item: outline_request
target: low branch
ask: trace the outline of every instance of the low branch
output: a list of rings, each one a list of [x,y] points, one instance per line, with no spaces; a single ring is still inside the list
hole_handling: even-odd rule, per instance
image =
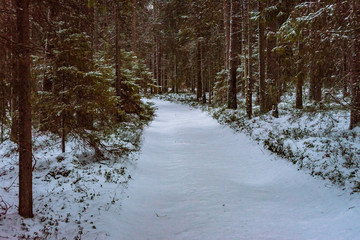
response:
[[[349,103],[344,103],[338,98],[332,94],[331,93],[330,91],[325,91],[325,95],[331,96],[330,97],[331,99],[345,108],[353,111],[360,111],[360,109],[353,106]]]

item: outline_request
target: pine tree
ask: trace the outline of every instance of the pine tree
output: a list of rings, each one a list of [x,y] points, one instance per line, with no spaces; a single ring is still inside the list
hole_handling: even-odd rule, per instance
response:
[[[16,0],[16,7],[17,29],[18,34],[17,43],[17,54],[18,60],[17,77],[19,84],[19,153],[19,214],[25,218],[29,218],[33,217],[32,178],[32,141],[31,126],[32,128],[31,119],[31,100],[30,67],[30,34],[29,11],[30,0]]]

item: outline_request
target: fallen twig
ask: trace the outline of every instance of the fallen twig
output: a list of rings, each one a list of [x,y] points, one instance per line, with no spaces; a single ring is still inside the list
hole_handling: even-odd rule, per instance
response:
[[[158,218],[168,217],[166,216],[168,215],[164,215],[162,216],[158,214],[154,211],[154,212]]]
[[[12,208],[12,205],[11,205],[4,200],[3,199],[0,195],[0,216],[6,215],[9,209]]]
[[[9,187],[4,187],[3,189],[8,192],[15,182],[17,180],[18,176],[16,176],[16,177]]]

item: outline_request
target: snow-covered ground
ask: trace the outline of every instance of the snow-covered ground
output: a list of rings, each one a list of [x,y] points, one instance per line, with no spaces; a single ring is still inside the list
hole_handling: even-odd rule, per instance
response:
[[[107,239],[107,226],[101,226],[102,219],[110,213],[114,215],[120,214],[121,202],[131,177],[130,173],[134,166],[137,156],[136,151],[139,147],[139,140],[143,129],[135,123],[122,123],[117,133],[108,142],[113,142],[120,146],[123,153],[121,157],[99,160],[95,158],[94,151],[83,146],[81,141],[74,139],[67,141],[66,153],[61,153],[61,140],[56,135],[36,132],[33,137],[34,162],[35,166],[33,173],[34,219],[23,219],[17,214],[18,196],[18,160],[17,145],[8,140],[0,145],[0,240],[7,239]]]
[[[234,134],[233,130],[219,125],[216,121],[199,110],[191,109],[187,106],[155,100],[159,107],[158,116],[145,132],[142,153],[125,199],[122,205],[121,215],[108,218],[102,223],[109,227],[109,239],[154,239],[158,240],[177,239],[248,239],[260,240],[265,239],[322,239],[327,240],[360,239],[360,196],[356,194],[352,195],[322,180],[316,179],[301,171],[285,160],[274,156],[241,133]]]
[[[0,218],[0,239],[15,239],[19,236],[43,236],[48,232],[47,239],[88,239],[141,240],[145,239],[168,240],[178,239],[185,240],[237,239],[252,240],[313,239],[336,240],[349,239],[353,240],[360,239],[360,195],[344,191],[326,181],[314,178],[305,172],[297,170],[296,166],[281,158],[277,157],[242,133],[236,133],[230,128],[221,126],[218,122],[201,111],[187,106],[158,100],[154,100],[158,107],[157,116],[150,126],[145,129],[142,150],[135,165],[120,163],[106,164],[95,162],[83,163],[92,159],[88,157],[71,154],[61,155],[51,148],[42,150],[42,156],[51,153],[57,161],[46,161],[49,165],[38,164],[35,174],[35,220],[22,220],[16,213],[16,207],[11,208],[7,214]],[[16,166],[7,165],[0,171],[1,186],[0,193],[10,205],[16,203]],[[14,186],[4,189],[10,185],[15,180]],[[9,156],[2,156],[10,162]]]
[[[298,168],[307,172],[313,176],[329,180],[334,184],[354,192],[360,192],[360,126],[349,131],[350,115],[350,111],[337,103],[325,99],[321,102],[317,103],[304,99],[304,109],[300,110],[294,108],[295,102],[295,95],[285,95],[281,97],[282,102],[279,105],[279,118],[273,117],[271,113],[261,114],[258,104],[254,106],[254,115],[252,119],[247,119],[245,108],[245,100],[239,95],[238,100],[239,108],[236,110],[228,109],[224,106],[203,104],[196,101],[196,95],[190,93],[184,94],[174,94],[158,95],[159,98],[171,101],[180,102],[199,108],[208,113],[220,123],[228,126],[235,130],[246,134],[264,147],[295,164]]]

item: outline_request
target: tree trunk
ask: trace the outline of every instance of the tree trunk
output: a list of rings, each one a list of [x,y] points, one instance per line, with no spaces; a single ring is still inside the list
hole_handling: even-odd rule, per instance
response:
[[[93,13],[94,17],[94,21],[93,26],[94,26],[93,33],[93,43],[94,49],[96,53],[99,51],[99,47],[98,30],[99,19],[98,14],[98,5],[96,1],[94,3]]]
[[[230,47],[230,1],[232,0],[223,0],[223,4],[224,22],[225,40],[225,70],[227,70],[229,69]]]
[[[66,149],[66,112],[64,108],[61,113],[61,143],[62,153],[65,153]],[[66,106],[65,95],[65,78],[63,73],[62,76],[62,102],[64,106]]]
[[[202,40],[198,39],[197,44],[197,101],[201,101],[200,100],[202,96],[202,75],[201,70],[202,66],[201,59],[201,41]]]
[[[136,13],[137,7],[136,7],[137,5],[136,0],[132,0],[132,50],[136,55],[137,53],[137,31],[137,11]]]
[[[264,23],[264,7],[262,1],[258,1],[258,9],[260,16],[260,18],[258,24],[258,28],[259,32],[258,37],[259,51],[259,55],[258,59],[259,63],[259,94],[260,106],[260,110],[262,113],[266,112],[266,93],[265,72],[265,44]]]
[[[157,77],[157,81],[158,89],[157,93],[161,94],[162,92],[162,84],[161,80],[162,72],[161,66],[162,66],[161,58],[161,54],[160,49],[159,42],[157,39],[156,50],[156,56],[157,62],[156,60],[157,66],[156,65]]]
[[[266,111],[272,110],[273,116],[277,117],[278,115],[278,82],[277,84],[279,71],[278,66],[278,60],[275,53],[271,50],[277,45],[276,38],[273,34],[269,34],[266,38],[266,73],[267,95],[266,93],[267,102]],[[267,29],[268,33],[275,32],[278,30],[277,22],[275,18],[271,20],[267,21]],[[272,6],[269,0],[267,2],[268,7]]]
[[[360,24],[360,5],[358,1],[352,0],[351,4],[352,12],[352,21],[353,35],[351,41],[351,72],[350,79],[351,77],[351,88],[352,104],[350,124],[350,130],[360,125],[360,35],[358,30],[354,30],[359,28]]]
[[[242,4],[241,2],[240,6],[242,10],[242,19],[241,23],[242,29],[242,42],[241,40],[242,46],[242,51],[241,53],[243,57],[243,61],[242,64],[244,71],[243,77],[243,81],[241,81],[241,87],[242,97],[243,95],[246,99],[246,93],[248,84],[247,79],[248,74],[248,70],[247,49],[247,38],[248,30],[247,15],[247,11],[246,6],[247,8],[247,3],[246,1],[242,1]],[[241,62],[241,58],[240,56],[240,60]]]
[[[209,97],[209,104],[212,104],[212,74],[211,69],[212,69],[214,68],[210,65],[214,65],[212,63],[214,62],[210,61],[209,63],[208,70],[208,83],[209,89],[208,87]]]
[[[298,67],[297,76],[296,95],[296,108],[298,109],[302,109],[303,107],[303,92],[304,74],[303,53],[303,43],[300,43],[300,40],[298,44],[299,53],[299,57],[298,64],[297,69]]]
[[[18,90],[20,86],[19,85],[17,75],[19,58],[17,56],[17,45],[15,44],[18,40],[17,41],[18,35],[17,37],[18,32],[16,28],[16,27],[11,28],[11,38],[12,42],[10,46],[11,46],[11,101],[11,107],[10,111],[11,119],[11,125],[10,140],[17,143],[19,134],[18,128],[19,124],[18,119],[18,94],[19,96]],[[17,8],[15,1],[16,0],[13,0],[9,2],[11,3],[13,8]],[[12,22],[15,26],[18,26],[17,25],[15,18]]]
[[[348,86],[349,79],[348,81],[348,73],[349,75],[348,69],[348,65],[347,56],[344,50],[343,61],[343,74],[342,72],[343,78],[342,82],[343,84],[343,98],[350,96],[349,95]]]
[[[204,68],[203,64],[204,65],[203,53],[203,49],[204,48],[200,47],[201,51],[199,52],[201,52],[200,63],[201,76],[202,86],[202,103],[205,104],[207,100],[206,97],[206,81],[204,77]]]
[[[244,4],[246,9],[245,11],[246,15],[248,34],[247,33],[248,39],[247,37],[248,53],[248,65],[247,76],[247,81],[246,102],[246,110],[248,118],[251,119],[252,117],[252,99],[253,89],[252,68],[252,27],[251,20],[249,16],[250,10],[250,3],[246,0],[244,0]]]
[[[115,72],[116,76],[115,85],[116,94],[117,96],[121,96],[121,63],[120,40],[120,15],[119,11],[120,11],[118,4],[119,3],[114,3],[114,8],[115,34]]]
[[[239,61],[238,54],[241,53],[241,42],[239,47],[240,37],[240,22],[241,22],[240,4],[238,0],[231,0],[231,15],[230,38],[230,68],[229,73],[228,96],[228,109],[237,109],[237,69]]]
[[[33,217],[32,179],[32,155],[31,112],[31,93],[30,60],[30,34],[29,11],[29,4],[30,0],[16,0],[16,9],[18,42],[17,50],[18,63],[17,76],[19,84],[19,209],[19,214],[25,218],[29,218]]]

